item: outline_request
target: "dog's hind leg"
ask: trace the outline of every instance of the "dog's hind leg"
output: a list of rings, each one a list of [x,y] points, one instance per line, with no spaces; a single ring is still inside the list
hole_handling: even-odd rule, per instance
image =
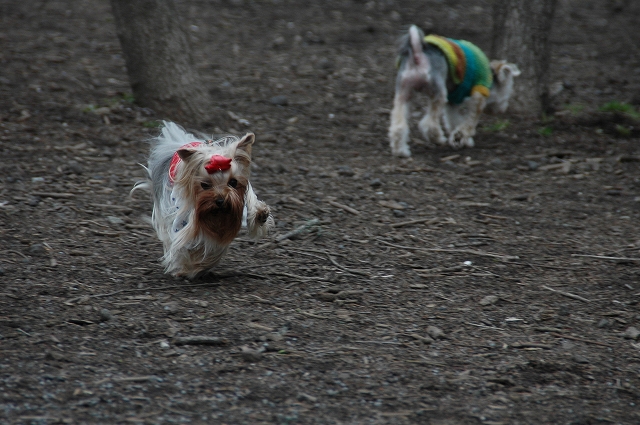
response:
[[[401,89],[396,92],[394,100],[394,106],[391,112],[390,119],[389,135],[391,151],[394,156],[403,157],[410,157],[411,153],[408,145],[409,135],[409,126],[408,121],[410,110],[408,103],[410,95],[407,90]]]
[[[441,123],[443,122],[444,109],[446,104],[446,95],[439,95],[430,99],[430,103],[428,107],[427,112],[420,122],[419,127],[426,140],[429,141],[440,144],[446,144],[447,139],[443,131]]]

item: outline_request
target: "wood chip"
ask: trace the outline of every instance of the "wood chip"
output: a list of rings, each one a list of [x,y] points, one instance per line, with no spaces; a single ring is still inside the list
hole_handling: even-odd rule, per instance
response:
[[[395,228],[397,228],[411,225],[424,223],[428,225],[434,224],[439,222],[441,220],[438,218],[425,218],[421,219],[418,219],[402,222],[391,224],[390,227]]]
[[[354,215],[358,215],[361,213],[360,212],[346,205],[330,200],[329,199],[328,203],[333,206],[344,210]]]
[[[225,338],[214,336],[188,336],[186,337],[178,337],[174,338],[172,342],[176,345],[215,345],[213,346],[225,345],[230,342]]]
[[[549,290],[553,292],[558,293],[564,296],[578,300],[588,303],[592,301],[577,295],[567,292],[561,291],[553,289],[542,284],[542,288]]]
[[[31,195],[40,197],[57,198],[62,199],[75,197],[76,195],[72,193],[64,193],[42,192],[31,192]]]
[[[294,236],[304,232],[309,228],[319,223],[319,219],[310,220],[302,225],[293,230],[282,235],[276,237],[275,240],[278,244],[279,243]]]

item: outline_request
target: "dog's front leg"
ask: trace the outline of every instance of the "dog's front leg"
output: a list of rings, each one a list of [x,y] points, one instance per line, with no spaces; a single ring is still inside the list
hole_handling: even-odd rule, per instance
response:
[[[394,100],[394,105],[390,117],[391,122],[388,135],[389,135],[391,151],[394,156],[403,157],[410,157],[411,155],[410,149],[408,145],[409,135],[409,130],[408,119],[410,111],[408,102],[410,97],[406,90],[397,91]]]
[[[486,97],[479,93],[474,92],[471,97],[466,99],[463,106],[465,110],[464,115],[460,117],[461,121],[455,127],[449,136],[448,144],[454,148],[465,147],[473,147],[474,143],[473,136],[475,135],[480,116],[486,104]]]
[[[429,141],[440,144],[445,144],[447,140],[442,128],[443,117],[446,103],[446,94],[440,94],[430,99],[430,103],[427,109],[427,112],[420,122],[419,127],[426,140]]]
[[[256,239],[266,236],[274,225],[274,220],[271,214],[269,206],[264,202],[259,200],[253,190],[251,184],[247,188],[245,205],[247,210],[247,215],[246,219],[248,232],[250,237]]]

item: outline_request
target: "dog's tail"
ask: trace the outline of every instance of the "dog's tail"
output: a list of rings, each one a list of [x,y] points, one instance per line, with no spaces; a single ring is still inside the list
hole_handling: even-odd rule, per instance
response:
[[[400,42],[398,62],[399,67],[404,61],[407,66],[415,66],[419,67],[424,66],[428,66],[428,60],[423,50],[424,48],[424,34],[422,30],[415,25],[412,25],[406,35],[401,38]]]

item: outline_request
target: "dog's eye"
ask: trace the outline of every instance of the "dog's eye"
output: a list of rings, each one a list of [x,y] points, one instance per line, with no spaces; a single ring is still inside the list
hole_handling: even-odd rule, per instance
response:
[[[228,185],[233,188],[236,188],[238,182],[237,181],[235,178],[233,178],[229,180]]]
[[[203,181],[201,184],[202,189],[207,190],[212,188],[212,185],[208,182]]]

